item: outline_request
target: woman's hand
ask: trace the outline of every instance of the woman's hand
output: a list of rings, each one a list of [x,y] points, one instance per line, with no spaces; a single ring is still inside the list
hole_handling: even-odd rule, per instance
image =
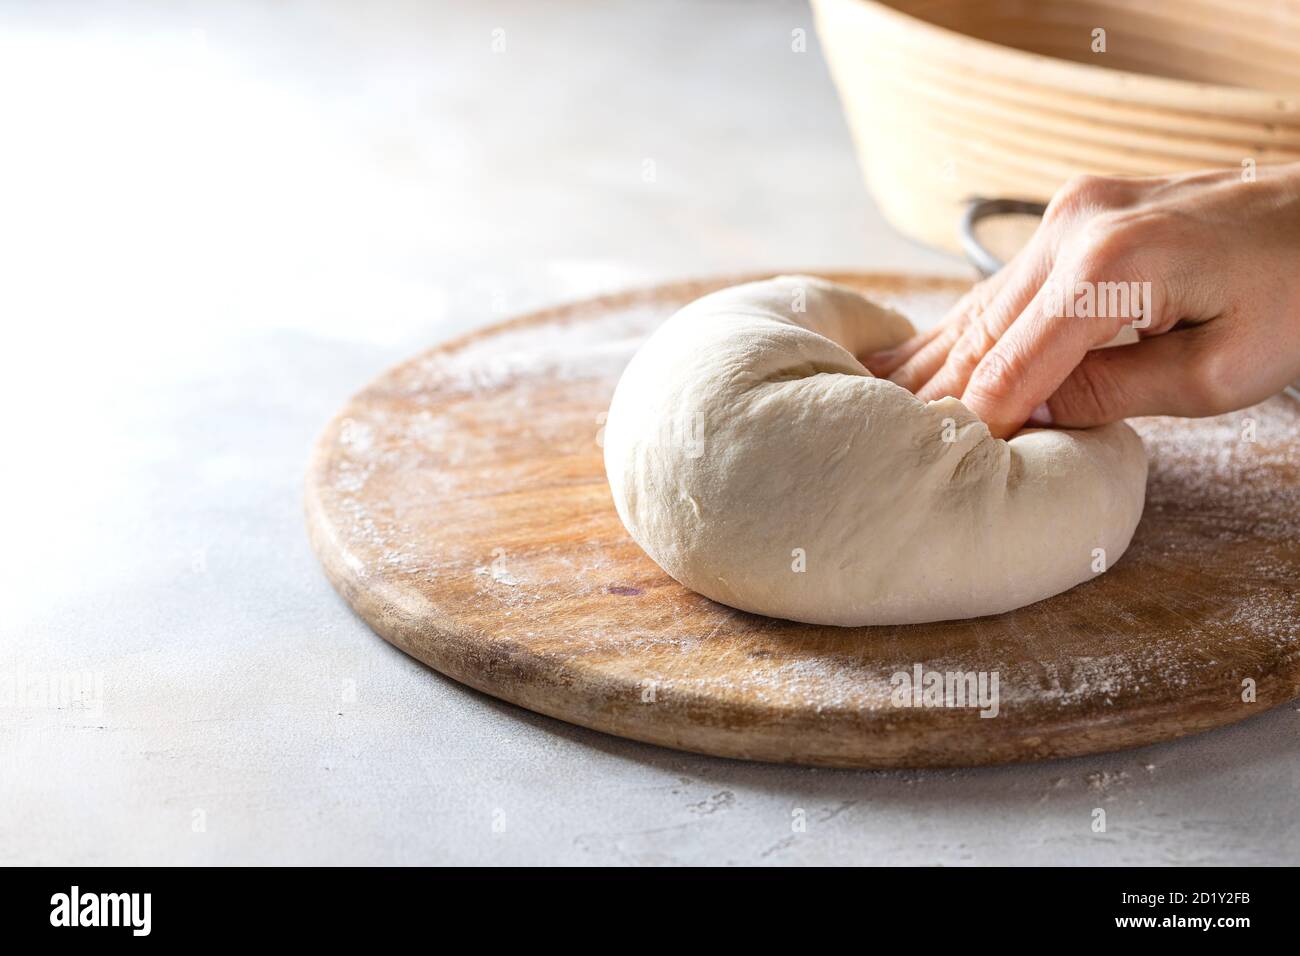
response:
[[[1000,437],[1008,437],[1026,423],[1087,427],[1137,415],[1207,416],[1256,404],[1300,376],[1300,164],[1259,168],[1257,179],[1247,181],[1239,171],[1147,178],[1079,177],[1057,192],[1031,242],[998,273],[975,286],[938,326],[891,350],[864,358],[866,367],[929,400],[956,395]],[[1091,351],[1111,340],[1128,325],[1142,337],[1136,343]]]

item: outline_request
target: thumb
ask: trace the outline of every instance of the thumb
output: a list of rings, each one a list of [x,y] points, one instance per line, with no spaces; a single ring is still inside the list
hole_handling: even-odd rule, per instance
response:
[[[1223,412],[1221,400],[1207,384],[1213,380],[1204,373],[1209,326],[1198,326],[1145,339],[1135,344],[1098,349],[1088,353],[1047,402],[1047,416],[1036,412],[1032,424],[1049,424],[1070,427],[1090,427],[1137,416],[1156,415],[1199,417]]]

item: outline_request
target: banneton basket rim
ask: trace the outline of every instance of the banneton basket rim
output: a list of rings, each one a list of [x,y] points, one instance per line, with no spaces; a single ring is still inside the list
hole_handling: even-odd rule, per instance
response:
[[[868,15],[917,40],[934,44],[958,56],[963,71],[986,71],[1024,83],[1030,76],[1034,85],[1063,90],[1079,98],[1111,99],[1184,110],[1189,113],[1275,120],[1293,115],[1300,123],[1300,91],[1269,90],[1137,73],[1100,65],[1082,63],[1024,50],[970,35],[934,23],[894,7],[885,0],[811,0],[818,21],[855,9],[854,15]],[[831,30],[818,30],[824,46],[845,42],[847,38]]]

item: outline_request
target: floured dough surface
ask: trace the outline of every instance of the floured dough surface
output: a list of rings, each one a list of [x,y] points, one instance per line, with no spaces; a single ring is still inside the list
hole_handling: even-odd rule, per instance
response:
[[[847,289],[807,276],[786,276],[721,290],[686,306],[661,326],[638,352],[618,383],[605,428],[605,466],[618,513],[633,538],[672,578],[709,598],[743,610],[810,623],[848,626],[916,623],[1001,613],[1057,594],[1097,575],[1120,559],[1142,514],[1148,463],[1140,438],[1122,422],[1090,430],[1025,430],[1008,441],[999,440],[956,398],[923,404],[903,388],[872,376],[855,357],[896,344],[913,334],[910,322]]]

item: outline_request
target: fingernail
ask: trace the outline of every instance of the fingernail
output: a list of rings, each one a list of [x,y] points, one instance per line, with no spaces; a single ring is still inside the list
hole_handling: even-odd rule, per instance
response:
[[[873,364],[878,365],[882,365],[886,363],[895,355],[895,349],[887,349],[866,355],[862,359],[862,364],[870,368]]]
[[[1033,410],[1029,418],[1027,424],[1038,426],[1048,426],[1052,424],[1052,416],[1047,403],[1043,403]]]

